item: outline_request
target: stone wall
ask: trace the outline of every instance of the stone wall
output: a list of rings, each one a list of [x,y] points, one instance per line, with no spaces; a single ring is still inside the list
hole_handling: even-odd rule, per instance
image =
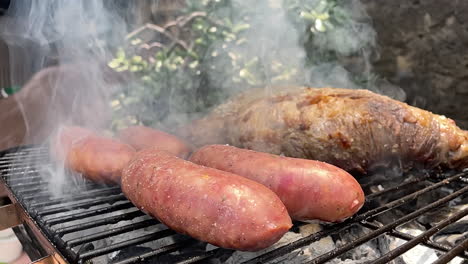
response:
[[[380,58],[374,62],[376,71],[392,82],[402,87],[407,93],[409,103],[455,119],[459,125],[468,128],[468,0],[452,0],[448,1],[434,0],[390,0],[362,0],[373,20],[374,27],[378,35],[378,40],[380,51]]]

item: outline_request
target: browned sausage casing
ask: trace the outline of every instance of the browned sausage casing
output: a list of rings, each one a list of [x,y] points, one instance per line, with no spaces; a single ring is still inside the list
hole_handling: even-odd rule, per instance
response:
[[[197,165],[174,156],[166,152],[154,148],[140,151],[123,171],[122,180],[122,189],[128,198],[140,209],[155,217],[174,230],[220,247],[248,251],[260,250],[273,244],[281,238],[289,229],[292,225],[291,220],[282,202],[272,191],[260,184],[240,176],[230,173]]]
[[[78,127],[66,127],[61,129],[53,145],[55,156],[63,160],[66,166],[75,171],[83,174],[83,176],[95,182],[116,183],[120,183],[121,174],[123,169],[135,154],[136,152],[132,147],[117,140],[101,136],[89,130]]]
[[[50,153],[53,158],[58,161],[65,161],[67,155],[70,150],[72,145],[82,139],[88,136],[95,134],[96,133],[88,129],[76,126],[62,126],[52,138],[50,142]]]
[[[137,151],[145,148],[156,147],[171,153],[177,156],[182,158],[186,158],[191,151],[191,147],[186,143],[182,140],[172,135],[152,128],[141,126],[133,126],[122,130],[119,133],[119,138],[124,142],[134,147]]]
[[[317,161],[283,157],[275,155],[238,148],[226,145],[208,145],[193,153],[190,159],[194,163],[234,173],[256,181],[268,187],[278,195],[285,205],[293,219],[302,220],[318,219],[323,221],[336,222],[344,220],[357,212],[362,206],[364,202],[364,193],[358,182],[349,174],[342,169],[326,163]]]

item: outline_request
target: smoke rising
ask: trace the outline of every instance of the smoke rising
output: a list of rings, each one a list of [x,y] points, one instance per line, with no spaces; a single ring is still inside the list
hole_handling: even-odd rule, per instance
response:
[[[220,1],[210,1],[209,7],[221,5],[212,18],[209,11],[205,12],[211,24],[200,36],[222,34],[228,17],[237,35],[213,40],[202,54],[196,54],[198,39],[190,40],[193,34],[176,27],[164,28],[175,21],[165,21],[160,26],[165,32],[129,38],[128,34],[148,22],[159,23],[161,19],[153,14],[171,1],[147,1],[143,4],[131,1],[66,1],[56,0],[44,1],[13,1],[0,32],[2,37],[10,47],[12,84],[24,86],[16,97],[27,131],[24,142],[40,144],[63,125],[72,124],[98,129],[109,129],[112,121],[131,120],[119,124],[139,123],[162,126],[168,130],[204,113],[227,97],[253,87],[264,87],[269,91],[280,85],[305,85],[317,87],[328,86],[351,88],[366,88],[402,100],[405,96],[401,89],[377,78],[372,69],[371,60],[378,56],[375,31],[363,5],[359,1],[319,0],[269,0],[253,1],[233,0],[222,6]],[[138,64],[108,68],[108,64],[116,56],[118,48],[128,48],[127,37],[129,42],[142,41],[149,35],[147,46],[132,53],[127,50],[125,55]],[[174,50],[175,56],[163,60],[158,54],[168,42],[168,33],[178,38]],[[188,30],[196,30],[198,19],[186,22]],[[192,1],[187,1],[175,14],[187,12]],[[150,17],[140,6],[149,6],[153,13]],[[111,102],[120,108],[111,108]],[[186,55],[178,55],[185,49]],[[153,74],[158,71],[165,74]]]
[[[210,64],[205,69],[198,66],[187,57],[174,65],[193,67],[193,74],[176,71],[166,75],[158,75],[146,83],[147,72],[132,72],[132,68],[117,71],[107,68],[107,63],[115,56],[117,48],[125,46],[124,42],[127,34],[148,21],[140,17],[135,1],[102,1],[25,0],[12,2],[7,21],[0,30],[1,35],[10,47],[11,77],[13,84],[24,86],[15,97],[22,113],[26,129],[25,142],[42,143],[64,125],[72,124],[99,129],[109,129],[113,113],[109,103],[115,102],[115,94],[122,96],[120,105],[127,101],[133,102],[130,108],[121,107],[124,114],[116,117],[131,116],[131,120],[148,124],[158,124],[157,115],[161,117],[166,128],[172,128],[173,124],[183,123],[229,96],[252,87],[266,87],[268,92],[278,85],[288,84],[292,85],[329,86],[352,88],[366,88],[400,98],[404,96],[399,88],[386,85],[386,89],[373,79],[371,63],[372,56],[376,56],[376,35],[360,2],[356,0],[334,5],[335,1],[299,0],[284,1],[276,0],[247,1],[233,0],[233,6],[246,12],[234,13],[226,12],[234,21],[241,24],[244,20],[249,23],[239,38],[228,42],[214,41],[202,58]],[[57,167],[42,168],[44,178],[50,182],[50,189],[56,195],[67,194],[67,187],[71,185],[85,188],[80,178],[65,176],[71,173],[60,163]],[[161,62],[154,54],[156,50],[146,50],[149,56],[141,56],[151,71],[155,71]],[[130,96],[141,90],[121,91],[122,85],[135,81],[144,88],[141,93]],[[204,85],[216,87],[217,96],[203,93],[206,89],[193,90]],[[198,91],[201,98],[211,98],[207,104],[194,103]],[[169,93],[156,93],[160,88],[154,84],[165,86]],[[333,13],[339,13],[340,21],[329,21]],[[151,8],[160,6],[159,1],[151,1]],[[161,37],[156,37],[155,45],[163,41]],[[358,81],[354,75],[360,75],[365,82]],[[209,27],[213,32],[221,28]],[[164,97],[153,101],[153,96]]]
[[[114,47],[119,39],[123,38],[127,30],[127,23],[119,12],[120,6],[109,1],[61,1],[57,0],[43,1],[29,0],[25,1],[12,1],[12,5],[7,14],[8,19],[0,33],[9,46],[10,56],[12,62],[11,77],[13,84],[23,86],[21,92],[17,95],[18,103],[23,111],[24,120],[28,128],[27,138],[34,137],[43,130],[50,130],[62,124],[71,123],[77,123],[86,126],[99,127],[100,123],[106,121],[105,106],[109,100],[112,84],[111,71],[103,67],[112,55]],[[50,66],[54,66],[46,70],[40,71]],[[34,74],[34,78],[28,79]],[[48,107],[43,107],[45,103]]]
[[[210,62],[210,69],[203,69],[208,75],[209,85],[216,87],[224,94],[228,96],[254,86],[270,87],[284,84],[354,88],[366,88],[401,99],[402,95],[401,89],[391,86],[375,77],[371,64],[372,57],[378,56],[375,32],[362,4],[357,0],[350,1],[320,0],[272,0],[252,1],[233,0],[232,5],[243,12],[233,13],[226,12],[234,22],[248,22],[247,30],[235,41],[214,41],[204,59]],[[27,84],[23,92],[18,96],[30,137],[38,134],[38,127],[30,128],[39,107],[32,107],[31,97],[40,98],[53,107],[40,118],[44,128],[64,123],[76,123],[98,127],[105,127],[109,113],[104,114],[113,94],[116,75],[105,66],[113,57],[117,47],[122,47],[128,32],[140,26],[132,22],[137,20],[142,24],[136,5],[123,1],[81,1],[67,2],[56,0],[44,2],[30,1],[13,1],[7,16],[11,18],[2,29],[1,34],[10,47],[10,56],[13,63],[11,78],[14,84],[22,85],[26,84],[25,76],[30,76],[48,65],[69,65],[62,69],[50,70]],[[185,79],[184,86],[194,82],[199,86],[205,85],[200,76],[174,74],[152,81],[174,86],[178,84],[165,79]],[[170,107],[176,108],[185,102],[177,99],[177,93],[186,93],[187,89],[168,88],[172,90],[169,97]],[[147,62],[158,65],[157,57],[149,57]],[[61,104],[67,106],[68,110],[53,108]],[[155,2],[149,6],[157,9],[161,4]],[[218,54],[229,54],[230,62]],[[45,87],[50,88],[48,92],[38,92]],[[159,110],[157,104],[151,111]],[[22,66],[14,65],[21,60]],[[101,105],[94,110],[93,104]],[[152,85],[143,82],[143,86]],[[121,72],[132,72],[128,69]],[[137,79],[143,77],[135,75]],[[131,111],[138,112],[138,108]]]
[[[288,84],[305,85],[315,87],[322,87],[327,86],[356,89],[361,88],[368,89],[401,100],[406,99],[403,90],[378,77],[372,68],[372,60],[378,58],[377,35],[372,26],[372,21],[366,12],[365,8],[359,0],[348,1],[316,0],[293,0],[277,1],[257,1],[245,8],[252,9],[250,30],[246,35],[248,42],[236,50],[241,54],[247,54],[247,58],[258,58],[258,65],[264,77],[263,82],[256,84],[263,86]],[[275,75],[275,66],[288,73]]]
[[[119,72],[129,73],[135,78],[116,101],[114,111],[117,117],[116,127],[137,123],[153,126],[161,126],[169,130],[205,113],[214,106],[221,103],[228,97],[254,87],[265,87],[267,92],[283,85],[331,86],[349,88],[365,88],[401,100],[406,99],[403,90],[378,77],[372,69],[371,62],[378,57],[377,35],[361,1],[321,0],[276,0],[244,1],[240,0],[226,1],[186,1],[185,7],[178,10],[172,19],[153,22],[160,24],[140,28],[130,34],[124,48],[109,65]]]
[[[111,114],[109,106],[110,97],[114,88],[114,84],[120,80],[116,78],[111,70],[105,67],[106,63],[110,59],[119,40],[125,37],[129,24],[126,16],[125,1],[66,1],[54,0],[46,1],[27,0],[23,1],[12,1],[1,29],[1,36],[9,47],[11,66],[11,80],[13,85],[19,85],[23,87],[14,97],[21,112],[26,132],[24,138],[25,143],[47,144],[47,139],[64,125],[74,124],[94,128],[107,128]],[[70,182],[64,179],[64,170],[62,166],[58,166],[53,173],[44,173],[44,178],[53,175],[50,186],[57,196]]]

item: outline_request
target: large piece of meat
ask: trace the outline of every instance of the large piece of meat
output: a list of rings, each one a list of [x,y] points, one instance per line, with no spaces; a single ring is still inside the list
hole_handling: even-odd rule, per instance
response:
[[[272,93],[262,89],[249,91],[233,98],[218,107],[203,119],[198,120],[178,131],[197,146],[212,144],[229,144],[239,147],[276,154],[283,154],[287,156],[312,159],[328,162],[349,171],[366,172],[375,168],[394,164],[406,168],[420,165],[431,168],[439,165],[454,168],[463,168],[468,166],[468,132],[458,128],[453,120],[406,104],[366,90],[357,90],[330,88],[310,88],[288,87]]]

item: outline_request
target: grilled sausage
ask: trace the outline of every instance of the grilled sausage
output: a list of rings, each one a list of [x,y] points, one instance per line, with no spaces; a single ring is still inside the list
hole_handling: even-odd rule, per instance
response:
[[[272,191],[260,184],[240,176],[211,168],[200,166],[172,155],[167,152],[153,148],[143,150],[137,153],[128,166],[123,170],[122,181],[122,190],[130,201],[139,208],[176,231],[220,247],[248,251],[256,251],[267,247],[278,241],[289,229],[292,225],[291,220],[282,202]]]
[[[317,161],[285,157],[223,145],[210,145],[202,148],[193,153],[189,160],[195,163],[244,176],[265,185],[276,193],[285,205],[293,219],[302,220],[317,219],[332,222],[342,221],[355,213],[362,207],[364,200],[364,192],[358,183],[350,174],[339,168],[329,164]]]
[[[54,156],[63,161],[67,167],[77,172],[82,173],[84,177],[96,182],[115,183],[120,183],[121,172],[123,168],[131,159],[135,155],[136,151],[130,146],[113,139],[101,136],[89,130],[78,127],[64,127],[58,134],[53,146]]]
[[[167,133],[158,130],[143,126],[134,126],[121,130],[119,133],[119,139],[135,148],[137,151],[146,148],[153,147],[157,147],[161,149],[169,152],[177,156],[182,158],[186,158],[191,151],[191,147],[186,143],[177,137]]]
[[[73,144],[88,136],[95,134],[96,133],[88,129],[76,126],[64,126],[59,128],[59,130],[55,133],[50,142],[50,146],[49,150],[52,158],[63,163],[66,159],[66,157],[71,148]]]

